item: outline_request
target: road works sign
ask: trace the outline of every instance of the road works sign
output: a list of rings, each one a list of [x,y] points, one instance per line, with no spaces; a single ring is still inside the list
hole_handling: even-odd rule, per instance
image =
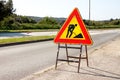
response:
[[[70,15],[61,28],[54,40],[55,43],[63,43],[78,44],[92,44],[92,42],[91,38],[88,33],[86,28],[83,22],[80,14],[78,8],[75,8]]]

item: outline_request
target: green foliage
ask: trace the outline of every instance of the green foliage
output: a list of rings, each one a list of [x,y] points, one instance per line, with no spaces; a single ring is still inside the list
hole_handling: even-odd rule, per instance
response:
[[[3,30],[16,30],[20,29],[18,30],[29,29],[58,29],[64,24],[65,20],[66,19],[60,18],[59,17],[59,21],[57,18],[49,17],[45,17],[41,19],[39,19],[41,20],[37,22],[31,18],[26,16],[22,16],[14,14],[15,10],[13,7],[13,3],[12,0],[0,0],[0,29]],[[120,19],[115,19],[115,20],[111,18],[110,20],[102,21],[95,21],[83,20],[87,27],[87,28],[92,29],[108,28],[120,28]]]
[[[59,23],[53,18],[51,17],[45,17],[41,20],[40,20],[39,24],[49,24],[54,25]]]
[[[60,25],[55,25],[43,24],[33,24],[25,23],[21,25],[23,28],[24,29],[59,29],[60,27]]]
[[[113,25],[120,25],[120,20],[116,19],[118,20],[109,21],[111,22],[108,24]]]
[[[109,29],[116,28],[120,28],[120,25],[104,25],[102,26],[87,26],[88,29]]]
[[[22,23],[36,23],[36,21],[28,17],[24,16],[16,16],[15,19],[17,22]]]
[[[36,23],[35,21],[28,17],[24,16],[18,16],[14,14],[13,15],[6,17],[1,21],[0,22],[0,29],[5,30],[12,30],[23,29],[23,28],[22,24],[26,23],[30,23],[30,25]]]
[[[28,17],[24,16],[18,16],[14,14],[14,15],[9,16],[5,18],[4,19],[4,20],[0,22],[0,29],[5,30],[10,30],[25,29],[58,29],[62,26],[59,25],[59,23],[57,23],[55,19],[51,18],[50,19],[48,18],[49,19],[43,18],[43,20],[41,20],[41,22],[36,23],[35,20],[32,19]]]
[[[2,20],[5,15],[4,14],[5,12],[4,7],[4,3],[6,3],[2,0],[0,2],[0,22]]]
[[[13,4],[12,0],[8,0],[7,3],[5,0],[1,0],[0,3],[0,21],[4,19],[6,17],[11,15],[11,13],[12,15],[14,11],[15,13],[15,9],[13,9]]]
[[[20,16],[12,13],[16,10],[14,9],[13,8],[13,4],[12,0],[4,1],[6,0],[1,0],[0,3],[0,29],[3,30],[10,30],[25,29],[56,29],[60,28],[60,25],[59,24],[54,18],[50,17],[45,17],[37,23],[37,22],[29,17],[24,16]]]
[[[43,19],[38,22],[38,24],[34,25],[39,29],[59,29],[60,27],[60,25],[54,18],[50,17],[44,17]]]
[[[15,10],[13,7],[13,1],[12,0],[8,0],[6,3],[5,7],[6,11],[7,14],[8,12],[8,15],[14,14],[12,13],[16,11]]]
[[[120,19],[117,19],[113,20],[115,19],[109,19],[111,20],[99,21],[95,21],[83,20],[87,27],[87,28],[92,29],[99,29],[112,28],[120,28]]]

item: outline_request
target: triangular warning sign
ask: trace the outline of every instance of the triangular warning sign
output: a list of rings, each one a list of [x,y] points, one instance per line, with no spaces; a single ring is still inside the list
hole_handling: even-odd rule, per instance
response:
[[[75,8],[70,15],[61,28],[54,40],[55,43],[64,43],[68,44],[66,43],[75,44],[87,44],[85,45],[89,44],[92,44],[92,42],[91,38],[88,33],[86,28],[83,22],[80,14],[78,8]]]

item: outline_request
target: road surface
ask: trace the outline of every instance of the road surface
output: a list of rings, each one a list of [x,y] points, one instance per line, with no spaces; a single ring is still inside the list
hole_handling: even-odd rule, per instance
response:
[[[46,41],[44,42],[40,42],[27,44],[19,45],[4,47],[0,47],[0,80],[18,80],[27,76],[33,73],[46,68],[55,64],[56,55],[57,49],[57,45],[52,42],[54,41]],[[105,43],[105,42],[109,41],[118,36],[120,36],[120,35],[119,31],[115,31],[117,30],[113,31],[108,31],[108,32],[106,31],[102,33],[101,31],[96,34],[92,34],[93,42],[94,40],[94,45],[88,48],[90,49],[94,47],[98,46]],[[74,51],[70,51],[71,54],[75,54],[80,51],[75,50]],[[61,57],[66,56],[63,54],[61,54]],[[65,51],[66,50],[61,50],[61,53]]]
[[[0,33],[0,39],[13,38],[21,37],[28,36],[45,36],[56,35],[57,33],[57,31],[51,31],[53,32],[48,31],[50,32],[34,32],[26,33],[28,32],[18,33],[20,32],[16,33]],[[106,33],[107,31],[107,33],[110,32],[114,32],[111,30],[89,30],[90,34],[93,34],[91,35],[96,34]],[[113,31],[120,31],[120,30],[116,29],[116,30]]]

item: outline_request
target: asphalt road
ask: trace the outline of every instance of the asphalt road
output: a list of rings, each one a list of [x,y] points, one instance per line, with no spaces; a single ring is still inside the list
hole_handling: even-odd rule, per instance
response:
[[[50,31],[48,32],[32,32],[28,33],[26,32],[20,33],[22,32],[12,33],[0,33],[0,39],[13,38],[21,37],[28,36],[46,36],[53,35],[57,34],[57,31],[51,31],[53,32]],[[114,32],[111,30],[106,30],[108,31],[104,30],[89,30],[89,33],[94,34],[100,34],[100,32],[104,33],[109,32]],[[117,29],[113,31],[118,31],[118,29]]]
[[[27,76],[33,73],[46,68],[55,64],[56,55],[57,49],[57,45],[52,42],[54,41],[46,41],[44,42],[40,42],[27,44],[19,45],[4,47],[0,47],[0,80],[18,80]],[[92,35],[92,38],[94,42],[93,46],[89,47],[89,49],[93,49],[92,48],[100,45],[106,43],[106,42],[111,40],[115,38],[120,35],[119,31],[111,31],[109,32],[105,31],[107,32],[103,33]],[[70,50],[68,51],[72,54],[75,54],[80,51],[75,50],[73,51],[74,50]],[[62,54],[61,53],[61,58],[62,57],[66,55]],[[61,50],[61,52],[62,53],[66,50]]]
[[[30,36],[45,36],[54,35],[58,32],[56,31],[51,31],[53,32],[50,31],[48,32],[32,32],[28,33],[26,32],[20,33],[22,32],[12,33],[0,33],[0,39],[13,38],[19,37]]]

